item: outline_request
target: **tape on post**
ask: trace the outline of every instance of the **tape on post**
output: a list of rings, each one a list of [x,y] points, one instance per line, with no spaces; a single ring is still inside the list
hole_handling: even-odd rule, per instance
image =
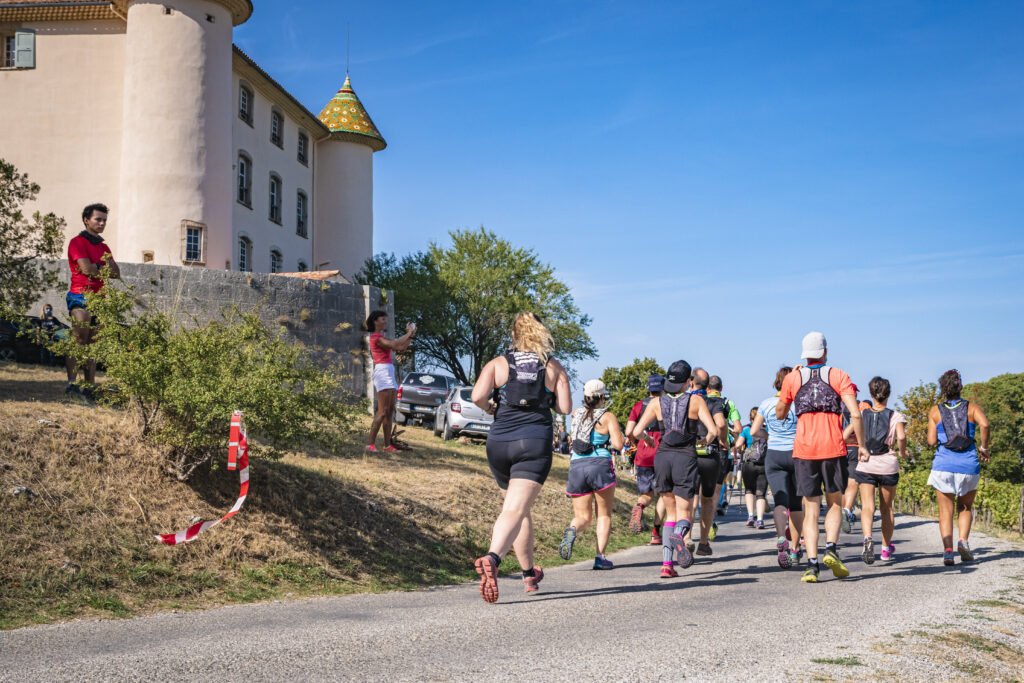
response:
[[[227,465],[229,471],[239,470],[240,486],[239,496],[235,503],[229,511],[219,519],[199,522],[177,533],[155,535],[156,540],[168,545],[175,545],[192,541],[200,534],[234,516],[241,508],[247,496],[249,488],[249,468],[248,447],[242,411],[234,411],[231,420]]]

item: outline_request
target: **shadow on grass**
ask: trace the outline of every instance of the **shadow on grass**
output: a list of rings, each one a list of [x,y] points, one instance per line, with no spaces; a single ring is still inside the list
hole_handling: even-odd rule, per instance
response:
[[[0,381],[0,402],[23,401],[42,401],[55,402],[63,400],[66,383],[66,378],[52,367],[32,366],[16,364],[5,364],[3,368],[9,371]],[[47,372],[46,379],[41,377],[41,369]]]

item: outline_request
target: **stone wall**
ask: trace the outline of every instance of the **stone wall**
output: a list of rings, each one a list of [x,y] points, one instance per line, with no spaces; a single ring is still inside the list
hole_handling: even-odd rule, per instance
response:
[[[393,297],[377,288],[334,281],[319,281],[275,275],[147,264],[120,264],[123,282],[134,287],[141,305],[152,305],[171,312],[183,324],[203,323],[220,317],[225,307],[236,306],[240,311],[256,313],[266,325],[283,327],[293,339],[309,347],[322,362],[336,368],[345,378],[345,384],[356,396],[367,397],[372,389],[370,378],[371,366],[366,348],[366,334],[361,328],[370,311],[379,308],[387,311],[393,328]],[[56,289],[46,293],[32,312],[37,315],[42,303],[51,303],[58,318],[69,322],[64,298],[67,290],[67,262],[54,262],[52,266],[61,269],[65,281]]]

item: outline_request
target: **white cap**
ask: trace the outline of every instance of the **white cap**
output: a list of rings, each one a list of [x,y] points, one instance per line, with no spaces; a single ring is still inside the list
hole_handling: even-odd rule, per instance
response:
[[[608,397],[608,392],[605,383],[599,379],[593,379],[586,382],[584,386],[584,397],[590,397],[599,396]]]
[[[827,342],[822,332],[812,331],[805,335],[802,341],[802,347],[801,358],[806,359],[819,359],[825,356],[827,349]]]

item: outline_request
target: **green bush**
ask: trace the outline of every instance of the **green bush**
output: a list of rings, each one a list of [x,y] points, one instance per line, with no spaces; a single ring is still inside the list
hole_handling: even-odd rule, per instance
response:
[[[991,522],[998,527],[1013,530],[1018,530],[1021,499],[1021,487],[1014,483],[999,481],[983,476],[980,481],[974,507],[978,514],[984,513],[991,516]],[[935,506],[935,490],[927,484],[930,471],[915,470],[901,473],[896,495],[896,508],[908,512],[919,512],[922,508],[931,509]]]
[[[139,420],[143,437],[166,447],[170,471],[181,480],[187,480],[196,468],[225,450],[231,412],[244,411],[253,456],[277,457],[283,450],[310,443],[331,449],[349,429],[357,406],[342,393],[338,376],[317,366],[302,346],[267,328],[255,316],[228,309],[221,321],[186,327],[176,324],[169,314],[149,306],[136,306],[133,290],[109,285],[101,295],[87,295],[88,306],[99,326],[94,345],[82,348],[70,340],[58,343],[58,351],[81,359],[91,355],[106,369],[108,395],[130,406]]]

